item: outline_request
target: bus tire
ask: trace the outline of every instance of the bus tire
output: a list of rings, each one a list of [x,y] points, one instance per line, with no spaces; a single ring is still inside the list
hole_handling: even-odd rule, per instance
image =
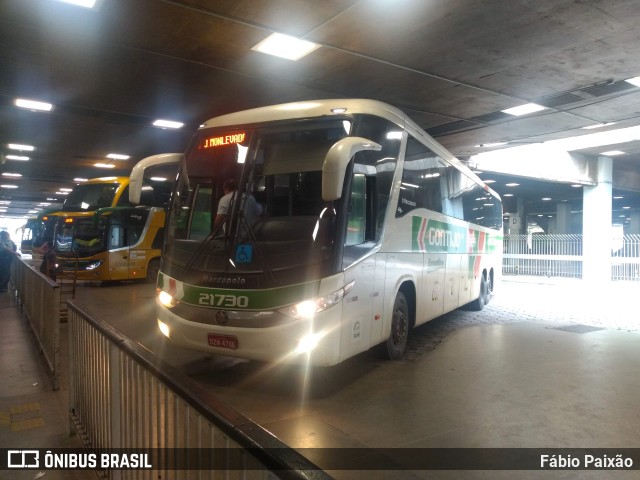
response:
[[[469,309],[473,311],[481,311],[488,302],[488,285],[486,279],[483,274],[481,277],[479,297],[473,301],[469,305]]]
[[[406,348],[411,324],[408,304],[405,296],[403,292],[398,292],[393,306],[391,322],[391,331],[385,345],[386,347],[386,356],[393,361],[402,358]]]
[[[150,283],[156,283],[157,279],[160,269],[160,259],[155,258],[151,260],[150,259],[147,269],[146,281]]]

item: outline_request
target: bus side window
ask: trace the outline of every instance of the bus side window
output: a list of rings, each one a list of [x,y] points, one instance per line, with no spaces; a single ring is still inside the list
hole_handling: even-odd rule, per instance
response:
[[[347,222],[347,229],[345,245],[347,246],[361,244],[365,242],[366,217],[366,206],[367,202],[366,187],[366,182],[365,175],[361,174],[355,174],[352,180],[351,196],[349,202],[349,207]]]
[[[415,209],[421,208],[440,213],[443,213],[441,180],[445,175],[445,165],[435,153],[414,138],[410,137],[407,144],[398,204],[396,210],[396,217],[401,217]]]
[[[114,224],[111,228],[110,235],[110,248],[112,249],[116,248],[120,248],[124,246],[124,228],[122,225],[118,225]]]

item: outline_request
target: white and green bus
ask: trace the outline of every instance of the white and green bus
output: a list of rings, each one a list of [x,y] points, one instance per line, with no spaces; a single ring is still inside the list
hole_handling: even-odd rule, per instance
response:
[[[270,362],[280,361],[330,366],[377,345],[393,360],[402,357],[411,328],[464,305],[482,310],[500,277],[502,248],[502,209],[499,197],[465,166],[398,109],[377,101],[340,99],[285,104],[249,110],[213,118],[200,127],[181,162],[167,218],[157,300],[159,329],[179,346],[212,353]],[[226,180],[233,179],[237,187],[222,223],[214,222]]]

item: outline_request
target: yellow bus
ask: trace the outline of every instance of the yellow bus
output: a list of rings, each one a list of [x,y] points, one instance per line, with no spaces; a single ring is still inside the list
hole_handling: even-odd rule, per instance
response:
[[[77,256],[78,260],[77,279],[87,281],[111,281],[115,280],[144,279],[155,281],[158,272],[163,239],[165,212],[162,207],[108,207],[89,212],[70,215],[60,212],[55,237],[55,250],[63,269],[73,269]]]
[[[173,178],[168,177],[141,179],[137,189],[141,206],[134,206],[129,200],[130,177],[105,177],[92,179],[75,187],[63,204],[62,211],[51,215],[58,217],[53,244],[61,268],[68,271],[78,265],[77,279],[87,281],[106,281],[140,279],[155,281],[159,268],[164,233],[165,207],[168,203]],[[175,163],[180,154],[162,154],[149,157],[139,162],[147,167]]]

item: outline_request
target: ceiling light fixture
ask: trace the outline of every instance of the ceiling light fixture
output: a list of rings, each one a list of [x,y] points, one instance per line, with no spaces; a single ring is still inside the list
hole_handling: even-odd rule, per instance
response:
[[[10,177],[14,177],[19,178],[17,177],[22,177],[22,175],[17,173],[8,173],[4,172],[6,173],[2,173],[2,176]]]
[[[636,77],[635,77],[627,79],[625,81],[635,86],[640,87],[640,76]]]
[[[31,110],[44,111],[52,111],[53,105],[49,103],[31,100],[18,98],[14,102],[16,106],[27,109]]]
[[[0,184],[0,188],[11,189],[17,189],[18,187],[17,185],[3,184],[1,186]]]
[[[131,157],[129,155],[123,154],[113,153],[111,153],[107,155],[107,158],[117,160],[127,160]]]
[[[509,142],[491,142],[493,143],[480,144],[475,146],[475,147],[480,148],[488,148],[498,146],[505,145]]]
[[[515,116],[520,116],[540,111],[547,109],[547,107],[533,103],[529,103],[503,110],[501,111],[504,113]]]
[[[6,155],[5,159],[10,160],[23,161],[27,161],[31,158],[27,156],[10,155]]]
[[[16,144],[11,143],[7,145],[9,149],[21,151],[31,151],[35,150],[35,147],[30,145]]]
[[[605,122],[607,123],[603,123],[587,126],[581,128],[587,130],[592,129],[596,129],[612,125],[613,125],[617,122]]]
[[[618,150],[613,150],[609,151],[599,153],[602,155],[609,156],[614,156],[621,155],[625,154],[625,152]]]
[[[320,47],[320,45],[315,43],[300,39],[291,36],[278,33],[273,33],[250,49],[251,50],[291,60],[296,61]]]
[[[73,179],[74,182],[85,182],[89,180],[85,178],[78,178],[78,177]]]
[[[515,187],[521,185],[518,183],[512,182],[514,183],[509,183],[505,184],[505,186],[510,187]]]
[[[97,2],[97,0],[60,0],[60,1],[74,5],[83,7],[93,9]]]
[[[183,127],[185,123],[174,121],[159,119],[153,122],[154,126],[162,128],[178,129]]]
[[[100,168],[104,168],[108,169],[115,168],[115,165],[111,164],[99,163],[95,163],[94,166]]]

